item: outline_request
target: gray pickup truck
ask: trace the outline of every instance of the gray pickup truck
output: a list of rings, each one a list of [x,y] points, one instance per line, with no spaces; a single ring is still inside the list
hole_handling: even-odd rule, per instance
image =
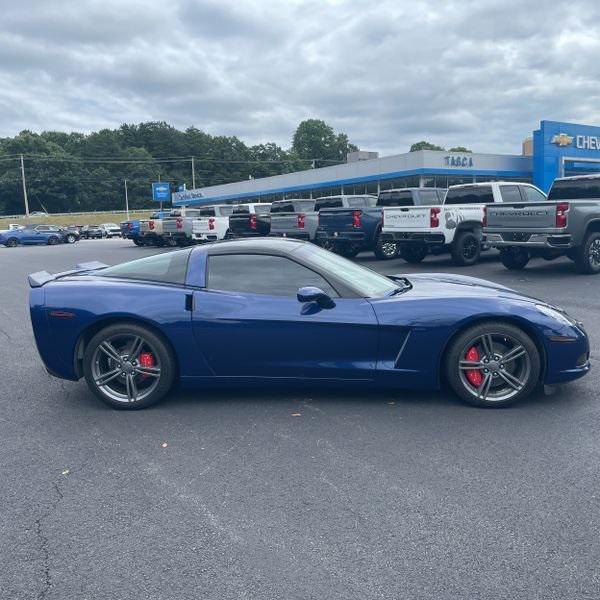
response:
[[[509,203],[487,206],[484,221],[484,233],[487,244],[500,250],[502,262],[506,268],[516,270],[524,268],[532,257],[540,257],[549,260],[565,255],[575,262],[579,271],[586,274],[600,274],[600,174],[560,178],[555,180],[548,194],[548,200],[530,202],[531,198],[524,198],[525,202]]]
[[[270,236],[277,237],[287,237],[309,241],[314,241],[315,236],[318,223],[318,212],[315,212],[315,206],[316,200],[306,199],[292,199],[273,202],[271,206],[271,223]]]

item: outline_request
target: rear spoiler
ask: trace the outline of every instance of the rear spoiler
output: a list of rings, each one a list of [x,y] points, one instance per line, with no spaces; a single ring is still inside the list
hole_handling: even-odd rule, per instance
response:
[[[77,264],[75,269],[55,274],[51,274],[46,271],[41,271],[34,273],[28,275],[28,280],[30,287],[35,288],[41,287],[50,281],[52,281],[64,276],[106,268],[109,265],[96,261],[90,261],[92,262],[81,263]]]

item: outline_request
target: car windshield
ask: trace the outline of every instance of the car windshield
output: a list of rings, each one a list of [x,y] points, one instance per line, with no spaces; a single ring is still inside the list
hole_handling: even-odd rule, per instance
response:
[[[329,273],[335,278],[343,280],[346,285],[360,296],[367,298],[378,298],[391,295],[399,289],[398,283],[366,267],[359,265],[336,254],[312,245],[305,245],[295,252],[307,264]]]

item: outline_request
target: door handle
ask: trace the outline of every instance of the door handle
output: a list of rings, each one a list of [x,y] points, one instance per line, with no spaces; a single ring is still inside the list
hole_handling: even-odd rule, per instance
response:
[[[192,312],[194,309],[194,298],[193,293],[187,293],[185,297],[185,310],[188,311]]]

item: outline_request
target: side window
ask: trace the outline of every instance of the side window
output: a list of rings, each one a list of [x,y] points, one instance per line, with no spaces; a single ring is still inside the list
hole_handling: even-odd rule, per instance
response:
[[[500,192],[503,202],[508,203],[523,202],[520,191],[519,186],[515,185],[500,185]]]
[[[546,196],[541,192],[535,188],[528,186],[522,186],[521,189],[522,194],[524,197],[525,201],[530,202],[546,202]]]
[[[437,192],[436,190],[419,190],[420,202],[421,205],[436,205],[440,203]]]
[[[49,230],[48,226],[45,226],[41,225],[34,228],[38,231],[47,231]]]
[[[349,198],[348,201],[348,206],[351,208],[361,208],[365,207],[365,203],[364,198]]]
[[[235,254],[230,255],[217,255],[209,257],[208,278],[208,289],[232,292],[295,297],[299,288],[307,286],[314,286],[321,289],[332,297],[338,297],[337,293],[325,279],[315,272],[285,257],[253,254]]]
[[[489,204],[494,202],[493,192],[491,186],[460,186],[458,187],[448,189],[444,203],[448,205],[477,204]]]
[[[168,253],[160,254],[109,267],[96,273],[101,276],[179,284],[184,284],[186,278],[188,261],[191,249]]]

